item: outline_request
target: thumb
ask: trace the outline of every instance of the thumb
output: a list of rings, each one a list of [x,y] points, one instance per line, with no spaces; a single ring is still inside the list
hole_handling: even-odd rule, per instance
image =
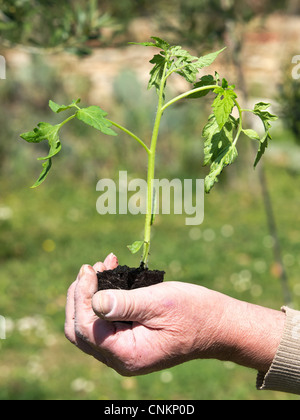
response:
[[[95,313],[102,318],[109,321],[136,321],[141,322],[151,318],[156,315],[153,306],[153,300],[151,297],[150,289],[156,286],[149,286],[146,293],[145,288],[136,289],[127,291],[118,289],[114,290],[111,289],[97,292],[93,297],[92,302],[92,306]]]

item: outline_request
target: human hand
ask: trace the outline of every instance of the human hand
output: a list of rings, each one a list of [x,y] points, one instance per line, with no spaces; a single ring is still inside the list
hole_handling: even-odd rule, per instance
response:
[[[128,291],[120,290],[109,290],[97,292],[97,279],[96,272],[114,268],[118,265],[116,257],[110,254],[103,263],[98,263],[93,267],[86,265],[82,267],[77,278],[68,291],[65,332],[68,339],[79,348],[124,375],[134,375],[147,373],[169,367],[194,358],[205,357],[218,357],[218,346],[220,323],[225,296],[202,287],[186,283],[174,282],[167,282],[145,288]],[[130,321],[130,324],[117,321]]]
[[[128,291],[122,290],[106,290],[97,292],[97,271],[115,268],[118,263],[114,255],[110,254],[103,263],[97,263],[93,267],[86,265],[82,267],[77,278],[68,291],[65,331],[67,338],[81,350],[126,376],[144,374],[163,369],[197,358],[214,358],[222,360],[228,360],[263,371],[267,370],[271,363],[279,343],[284,323],[284,315],[280,312],[239,301],[222,294],[197,285],[178,282],[167,282],[148,287]]]

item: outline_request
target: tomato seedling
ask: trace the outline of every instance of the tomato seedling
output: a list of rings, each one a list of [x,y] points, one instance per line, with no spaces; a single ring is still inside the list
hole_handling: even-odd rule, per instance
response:
[[[204,140],[204,165],[209,166],[210,170],[205,179],[205,192],[209,193],[225,167],[232,164],[238,157],[237,144],[242,133],[252,140],[257,141],[259,146],[254,166],[257,165],[265,151],[271,138],[270,132],[271,122],[278,118],[267,110],[271,104],[262,102],[257,103],[253,109],[243,109],[239,101],[234,85],[230,85],[225,78],[221,78],[217,72],[213,75],[204,75],[197,81],[198,71],[211,65],[225,48],[215,52],[199,57],[194,56],[180,46],[172,46],[167,42],[157,37],[152,37],[152,42],[136,43],[131,44],[157,48],[161,50],[149,61],[153,64],[147,89],[155,88],[158,96],[158,105],[151,139],[149,144],[121,125],[107,118],[107,113],[98,106],[79,107],[80,99],[74,100],[70,105],[60,105],[50,100],[49,105],[53,112],[58,113],[73,109],[73,114],[59,124],[53,125],[43,122],[39,123],[34,130],[20,135],[27,142],[38,143],[44,140],[48,140],[49,146],[49,155],[37,159],[43,161],[43,169],[38,179],[32,187],[37,187],[45,180],[50,170],[54,156],[60,152],[61,148],[60,131],[63,126],[75,118],[107,135],[113,136],[118,135],[113,128],[123,131],[136,141],[144,149],[148,159],[147,186],[147,210],[145,218],[144,239],[135,241],[128,247],[132,253],[138,253],[143,246],[141,267],[148,267],[151,232],[154,216],[154,196],[153,183],[155,172],[156,149],[162,117],[169,107],[186,98],[193,99],[201,99],[205,97],[211,92],[214,96],[212,103],[212,112],[209,116],[202,133]],[[174,73],[178,74],[191,84],[191,89],[167,101],[166,96],[167,81]],[[243,115],[247,112],[253,113],[261,119],[264,129],[263,136],[252,129],[244,127]],[[237,109],[237,118],[233,114],[233,109]]]

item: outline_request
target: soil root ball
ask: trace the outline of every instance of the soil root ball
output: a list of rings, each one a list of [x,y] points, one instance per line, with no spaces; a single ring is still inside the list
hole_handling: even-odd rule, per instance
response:
[[[145,287],[163,282],[165,272],[157,270],[150,270],[142,268],[131,268],[126,265],[122,266],[121,265],[116,268],[112,270],[108,270],[101,272],[97,272],[98,282],[98,290],[113,289],[120,289],[129,290],[138,288]]]

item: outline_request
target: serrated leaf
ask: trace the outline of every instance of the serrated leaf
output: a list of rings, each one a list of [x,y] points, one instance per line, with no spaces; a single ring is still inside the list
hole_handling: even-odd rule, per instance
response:
[[[77,111],[76,116],[78,119],[100,131],[104,134],[114,136],[118,135],[110,128],[113,125],[105,117],[107,116],[107,112],[103,111],[100,107],[96,106],[91,106],[86,108],[83,108]]]
[[[56,113],[60,113],[61,112],[75,107],[76,109],[76,105],[81,101],[80,97],[79,99],[73,101],[71,104],[67,105],[60,105],[51,100],[49,102],[49,106],[52,111]]]
[[[195,83],[194,88],[195,89],[216,84],[216,82],[213,76],[211,75],[204,75],[206,76],[202,76],[199,82]],[[197,92],[189,96],[188,98],[195,99],[206,96],[212,89],[211,90],[207,89],[199,92]]]
[[[42,122],[37,125],[37,126],[33,131],[27,132],[20,135],[20,137],[27,141],[27,142],[38,143],[48,138],[48,137],[51,132],[56,130],[55,126],[51,126],[53,125],[46,123]]]
[[[208,194],[215,183],[218,182],[218,178],[225,167],[233,163],[237,157],[238,153],[236,148],[232,141],[233,141],[233,123],[229,120],[220,130],[218,123],[214,114],[212,114],[203,130],[203,137],[205,137],[204,150],[204,165],[210,165],[210,171],[208,175],[205,179],[205,190]]]
[[[140,42],[142,43],[131,42],[128,44],[135,45],[148,46],[152,47],[156,47],[166,51],[170,48],[170,44],[166,41],[158,37],[156,37],[152,36],[151,39],[152,39],[156,42]]]
[[[150,72],[150,80],[148,86],[148,90],[154,86],[157,90],[159,90],[164,71],[165,65],[167,65],[167,77],[168,77],[175,72],[185,78],[190,83],[195,83],[199,70],[211,64],[224,49],[212,53],[199,58],[192,55],[180,46],[171,46],[168,42],[156,37],[152,37],[155,43],[148,42],[144,43],[137,43],[140,45],[157,47],[163,50],[160,54],[155,55],[150,63],[155,65]]]
[[[49,142],[50,148],[48,155],[45,157],[41,157],[37,159],[38,161],[50,159],[51,158],[58,154],[61,150],[62,147],[60,141],[59,140],[55,141],[54,141],[50,143]]]
[[[161,82],[161,80],[163,76],[163,72],[166,60],[167,59],[163,56],[159,54],[158,54],[153,57],[153,59],[149,61],[151,62],[149,63],[154,64],[154,66],[150,72],[150,79],[148,85],[148,89],[150,89],[154,86],[157,90],[159,90]]]
[[[251,129],[247,129],[243,130],[244,134],[249,137],[249,138],[253,140],[257,140],[260,141],[260,137],[258,133],[255,130]]]
[[[28,142],[33,143],[38,143],[44,140],[44,137],[40,138],[42,137],[38,136],[37,132],[35,131],[37,129],[35,129],[32,131],[26,132],[21,134],[20,137]]]
[[[38,179],[35,183],[35,184],[31,186],[31,188],[35,188],[39,186],[46,178],[49,172],[52,165],[52,162],[50,158],[49,160],[48,160],[42,164],[43,168],[43,169]]]
[[[187,51],[180,46],[174,46],[169,49],[169,53],[170,57],[182,58],[187,62],[192,62],[199,59],[197,58],[199,57],[193,56]]]
[[[38,125],[38,132],[40,137],[43,137],[43,139],[47,139],[50,147],[49,154],[45,157],[38,158],[38,160],[45,160],[50,158],[57,154],[61,149],[61,144],[60,142],[58,132],[59,134],[60,125],[51,126],[53,125],[46,123],[41,123],[39,124]]]
[[[41,122],[38,125],[33,131],[21,134],[21,137],[25,140],[29,142],[38,143],[44,140],[48,140],[50,145],[50,146],[54,143],[58,141],[59,141],[58,134],[60,127],[60,125],[54,125],[54,126],[48,123]]]
[[[132,244],[127,246],[128,250],[129,249],[132,254],[135,254],[140,250],[144,243],[144,241],[136,241]]]
[[[199,71],[197,65],[193,63],[188,63],[190,64],[187,64],[181,69],[175,72],[185,78],[186,81],[192,84],[195,83]]]
[[[51,159],[60,152],[61,148],[61,144],[58,133],[59,133],[60,125],[52,125],[48,123],[41,122],[32,132],[25,133],[20,136],[28,142],[38,143],[44,140],[48,140],[49,148],[49,154],[45,157],[38,158],[38,160],[45,160],[46,162],[42,164],[43,169],[38,179],[32,188],[39,186],[46,178],[48,174],[51,167]]]
[[[271,105],[270,103],[260,102],[256,104],[255,103],[254,111],[264,111],[268,109]]]
[[[171,67],[171,71],[175,71],[186,79],[190,83],[195,83],[197,75],[199,70],[212,64],[217,57],[225,48],[223,49],[199,58],[192,55],[185,50],[178,46],[179,47],[172,47],[170,50],[170,55],[176,57],[177,61],[173,62]]]
[[[219,87],[213,91],[218,94],[212,105],[216,119],[220,129],[223,127],[228,120],[233,108],[235,105],[234,101],[237,97],[236,93],[231,89],[226,89]]]
[[[269,144],[269,140],[273,139],[272,138],[269,132],[266,132],[266,133],[262,139],[260,140],[260,144],[256,157],[254,164],[254,167],[256,167],[266,150]]]
[[[252,110],[252,112],[260,118],[263,124],[265,130],[265,134],[264,135],[260,140],[260,146],[254,163],[254,167],[256,167],[268,146],[269,142],[272,138],[270,133],[269,131],[271,127],[271,121],[275,121],[279,118],[276,115],[272,114],[266,110],[270,107],[270,103],[260,102],[255,105],[253,112]]]
[[[225,47],[220,50],[206,55],[199,58],[197,64],[198,69],[202,69],[202,68],[210,66],[216,59],[220,53],[224,51],[227,48]]]
[[[209,175],[205,178],[204,186],[205,184],[205,192],[208,194],[216,182],[218,182],[218,178],[221,173],[225,167],[233,163],[236,159],[238,155],[237,150],[235,146],[231,144],[226,146],[219,155],[217,160],[211,164],[210,171]]]
[[[155,42],[155,46],[158,48],[160,48],[164,50],[165,52],[170,48],[170,44],[166,41],[158,37],[154,36],[152,36],[151,39],[153,39]]]
[[[265,130],[268,131],[271,127],[270,121],[275,121],[279,118],[276,115],[272,114],[268,111],[267,110],[271,105],[267,103],[261,102],[257,104],[256,104],[253,111],[254,114],[260,117],[263,123]]]

